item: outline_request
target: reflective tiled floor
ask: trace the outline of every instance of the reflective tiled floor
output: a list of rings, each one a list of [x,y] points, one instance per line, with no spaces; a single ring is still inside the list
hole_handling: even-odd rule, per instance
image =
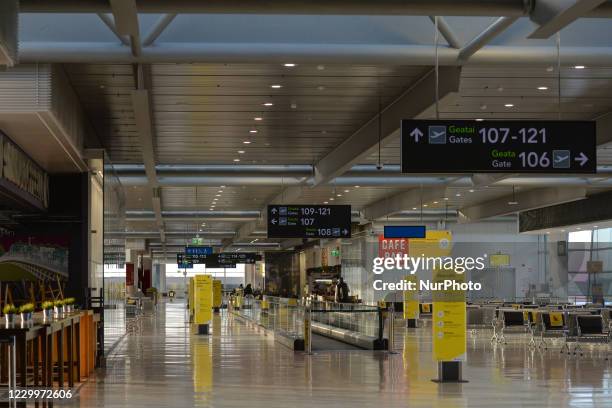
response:
[[[398,329],[396,340],[397,354],[366,351],[342,351],[318,352],[311,356],[292,352],[228,315],[216,316],[213,323],[214,333],[210,336],[195,336],[185,322],[184,305],[179,303],[160,304],[156,318],[146,318],[140,334],[130,334],[122,340],[109,357],[107,369],[81,388],[80,396],[69,405],[84,407],[269,407],[426,407],[612,407],[611,363],[598,359],[596,352],[579,359],[562,357],[556,349],[541,353],[530,351],[519,337],[510,337],[508,346],[492,346],[489,341],[490,333],[470,337],[467,363],[464,372],[469,382],[464,384],[435,384],[429,380],[437,375],[432,359],[430,329]]]

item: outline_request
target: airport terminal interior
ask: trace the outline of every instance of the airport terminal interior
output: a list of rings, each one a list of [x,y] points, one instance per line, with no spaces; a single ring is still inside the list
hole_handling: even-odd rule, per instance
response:
[[[612,0],[0,0],[0,402],[1,406],[132,407],[612,407]]]

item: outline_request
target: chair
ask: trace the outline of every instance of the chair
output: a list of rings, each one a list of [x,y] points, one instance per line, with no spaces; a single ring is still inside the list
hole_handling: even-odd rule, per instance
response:
[[[573,352],[574,356],[578,351],[582,357],[584,355],[580,344],[585,342],[589,343],[604,344],[608,347],[610,340],[610,336],[611,332],[604,326],[604,318],[600,315],[576,315],[577,332],[576,341],[576,345]],[[606,360],[608,360],[608,353],[606,353]]]
[[[566,324],[566,317],[564,313],[559,311],[541,311],[539,314],[539,324],[536,326],[539,331],[539,337],[537,347],[545,350],[548,348],[548,344],[545,338],[559,338],[564,337],[567,329]]]
[[[499,316],[501,317],[501,333],[498,339],[499,342],[506,344],[505,337],[505,333],[510,329],[521,329],[524,333],[528,327],[528,323],[525,319],[523,311],[519,310],[500,310]]]

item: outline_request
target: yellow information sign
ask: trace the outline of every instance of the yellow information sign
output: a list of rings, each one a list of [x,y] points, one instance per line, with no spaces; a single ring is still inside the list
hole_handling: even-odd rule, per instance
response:
[[[213,307],[216,308],[221,308],[222,304],[222,284],[221,280],[215,280],[217,279],[213,280]]]
[[[433,306],[432,322],[433,338],[433,356],[435,361],[464,361],[466,353],[466,311],[465,292],[458,290],[443,290],[439,291],[434,291],[432,295],[434,301]],[[446,280],[452,280],[458,283],[464,282],[466,277],[462,274],[458,274],[453,270],[435,270],[433,276],[434,282],[442,282]]]
[[[403,291],[404,298],[403,309],[403,315],[404,319],[418,319],[419,315],[419,307],[418,290],[417,289],[413,290]],[[407,275],[404,279],[409,282],[414,282],[416,288],[418,287],[417,276],[415,275]]]
[[[432,302],[433,359],[438,362],[461,361],[465,360],[466,352],[466,310],[465,291],[455,290],[437,290],[432,292]],[[428,231],[424,243],[418,242],[422,247],[422,252],[413,252],[413,240],[411,240],[411,254],[433,257],[445,257],[451,255],[452,247],[452,233],[448,231]],[[459,274],[451,269],[435,269],[432,274],[432,280],[436,283],[441,283],[448,280],[460,283],[465,282],[465,274]]]
[[[441,257],[450,256],[452,235],[451,231],[445,230],[426,230],[426,238],[422,239],[409,239],[409,254],[414,257],[420,256],[431,257]]]
[[[492,267],[509,266],[510,264],[510,256],[507,254],[491,254],[490,257],[490,266]]]
[[[194,323],[199,324],[205,324],[211,321],[212,317],[213,291],[213,278],[209,275],[196,275],[194,278],[194,286],[193,290],[194,294]]]

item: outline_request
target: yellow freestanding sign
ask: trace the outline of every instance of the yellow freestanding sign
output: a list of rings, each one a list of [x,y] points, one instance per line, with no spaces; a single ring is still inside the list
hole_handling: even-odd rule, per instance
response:
[[[464,291],[442,290],[432,291],[432,311],[433,353],[434,360],[440,362],[461,361],[465,359],[466,349],[466,304]],[[425,239],[410,239],[409,244],[410,256],[439,257],[451,256],[452,246],[452,232],[447,230],[427,230]],[[432,273],[432,281],[437,283],[448,280],[460,283],[465,281],[465,274],[457,274],[454,270],[442,269],[434,269]],[[427,305],[423,304],[424,312]]]
[[[215,280],[217,279],[213,280],[213,308],[217,309],[222,307],[222,284],[221,280]]]
[[[432,321],[433,337],[433,352],[434,360],[439,362],[458,361],[465,361],[466,351],[466,311],[465,292],[458,290],[443,290],[441,291],[434,291],[432,295],[433,301]],[[460,283],[464,282],[465,278],[463,274],[458,274],[452,269],[434,271],[433,278],[433,282],[443,282],[446,280],[450,280]]]
[[[196,275],[194,278],[193,299],[194,297],[194,323],[201,325],[210,322],[212,318],[213,296],[213,278],[209,275]]]
[[[414,282],[415,286],[415,290],[404,291],[403,315],[404,319],[418,319],[419,315],[418,283],[417,275],[407,275],[404,279],[409,282]]]

